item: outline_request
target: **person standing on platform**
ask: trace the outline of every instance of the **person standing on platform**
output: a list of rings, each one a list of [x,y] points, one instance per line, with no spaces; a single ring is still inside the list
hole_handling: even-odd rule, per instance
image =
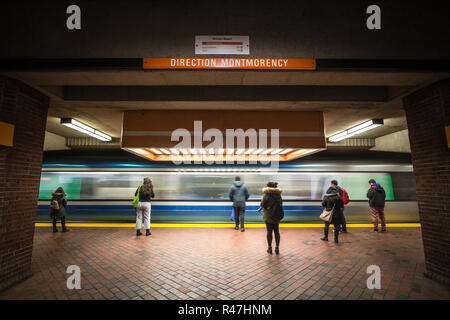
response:
[[[67,204],[66,195],[62,187],[58,187],[56,191],[52,194],[52,198],[50,204],[51,211],[49,216],[52,218],[53,228],[53,232],[58,232],[56,225],[58,217],[60,218],[62,226],[62,232],[66,232],[70,231],[66,227],[65,222],[66,210]]]
[[[155,197],[153,189],[153,184],[151,178],[145,177],[143,183],[143,185],[138,188],[135,193],[135,197],[138,196],[138,203],[136,209],[136,236],[142,235],[141,230],[142,226],[142,222],[144,222],[144,227],[146,230],[146,236],[151,235],[150,229],[151,207],[151,198]]]
[[[320,239],[327,242],[328,240],[329,227],[332,223],[334,226],[334,239],[335,243],[339,242],[338,240],[340,228],[343,218],[342,220],[343,213],[342,215],[343,202],[339,194],[339,191],[336,186],[332,181],[331,185],[324,196],[322,203],[322,206],[326,208],[327,211],[331,211],[333,208],[333,214],[331,222],[325,222],[324,231],[324,237]]]
[[[280,235],[279,228],[279,224],[281,220],[284,216],[284,212],[282,206],[282,198],[281,196],[282,190],[276,186],[278,186],[277,182],[271,181],[267,183],[267,187],[263,189],[263,197],[261,202],[260,207],[264,209],[264,213],[263,218],[265,222],[267,231],[267,237],[268,247],[267,252],[272,255],[272,231],[275,235],[275,253],[279,254]]]
[[[338,185],[338,181],[336,180],[332,180],[331,183],[331,185],[337,188],[339,192],[339,194],[343,202],[342,209],[342,216],[341,214],[342,222],[342,227],[341,231],[344,233],[347,233],[346,221],[344,213],[344,208],[347,203],[348,205],[349,199],[348,195],[345,189]]]
[[[229,197],[233,204],[235,215],[235,230],[239,230],[239,224],[240,222],[241,232],[245,231],[244,225],[246,200],[248,200],[249,196],[249,192],[247,187],[241,180],[239,176],[236,176],[233,184],[230,189],[229,193]]]
[[[374,231],[378,233],[378,219],[380,219],[382,229],[381,230],[382,232],[386,232],[386,222],[384,213],[385,201],[386,196],[385,191],[374,179],[370,179],[369,182],[370,186],[371,186],[367,193],[367,197],[369,200],[369,205],[371,210],[372,220],[374,227]]]

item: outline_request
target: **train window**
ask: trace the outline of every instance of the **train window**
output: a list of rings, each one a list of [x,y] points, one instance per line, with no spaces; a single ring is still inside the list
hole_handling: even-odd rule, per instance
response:
[[[39,199],[49,199],[58,186],[62,186],[70,199],[77,200],[100,199],[129,200],[145,177],[149,176],[153,181],[157,199],[180,200],[228,200],[228,191],[234,180],[235,173],[203,173],[193,172],[182,174],[174,172],[149,172],[145,173],[111,172],[92,173],[86,172],[42,172]],[[262,190],[269,180],[276,180],[283,191],[283,199],[288,200],[320,200],[327,189],[332,179],[336,179],[348,191],[351,200],[366,200],[369,179],[373,178],[385,188],[388,200],[409,200],[415,197],[415,187],[413,183],[412,172],[406,172],[401,174],[356,172],[338,172],[332,173],[322,172],[280,172],[275,174],[256,173],[249,173],[239,174],[248,187],[251,195],[250,199],[260,199],[262,195]],[[395,186],[400,190],[394,190]]]

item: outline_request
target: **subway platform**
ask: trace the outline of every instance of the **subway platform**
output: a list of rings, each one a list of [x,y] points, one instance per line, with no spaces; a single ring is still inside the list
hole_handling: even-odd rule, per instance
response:
[[[135,229],[126,227],[77,227],[72,224],[68,233],[53,233],[50,227],[36,227],[32,265],[33,276],[0,294],[0,299],[36,299],[87,300],[110,299],[114,300],[219,299],[262,299],[361,300],[426,299],[450,299],[450,288],[425,277],[421,231],[419,227],[390,227],[387,233],[374,233],[370,227],[349,227],[349,233],[340,235],[340,244],[320,241],[323,231],[322,227],[281,228],[280,255],[266,253],[266,240],[265,229],[249,226],[244,233],[231,228],[153,227],[151,236],[135,237]],[[68,290],[66,283],[69,274],[65,272],[69,265],[78,265],[81,271],[81,289]],[[371,265],[378,265],[381,270],[381,289],[367,289],[367,283],[367,267]]]

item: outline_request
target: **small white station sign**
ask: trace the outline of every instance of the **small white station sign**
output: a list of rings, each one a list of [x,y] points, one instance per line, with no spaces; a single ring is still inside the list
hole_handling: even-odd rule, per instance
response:
[[[249,36],[222,36],[209,35],[205,36],[195,36],[195,54],[218,54],[245,55],[249,55]]]

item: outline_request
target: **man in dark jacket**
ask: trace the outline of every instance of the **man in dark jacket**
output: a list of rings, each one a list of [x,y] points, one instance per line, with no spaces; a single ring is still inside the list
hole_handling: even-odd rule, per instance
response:
[[[345,233],[347,233],[346,221],[344,213],[344,203],[342,206],[342,216],[341,214],[342,220],[342,225],[341,223],[342,228],[341,231]],[[341,190],[342,188],[338,185],[338,181],[336,180],[332,180],[331,182],[331,186],[333,186],[338,189],[338,191],[342,198]]]
[[[367,197],[369,200],[369,205],[371,210],[373,225],[374,223],[374,231],[378,233],[378,219],[380,219],[382,228],[381,232],[386,232],[386,224],[384,212],[385,202],[386,195],[384,190],[373,178],[368,181],[371,186],[367,193]]]
[[[343,220],[342,215],[343,202],[339,194],[339,190],[334,186],[336,185],[331,184],[324,197],[321,205],[329,211],[333,208],[333,214],[331,222],[329,223],[325,222],[324,233],[324,237],[320,239],[328,242],[328,238],[329,228],[330,224],[334,224],[334,239],[335,243],[338,243],[338,238],[341,224]]]
[[[245,231],[244,227],[245,207],[246,201],[249,197],[249,192],[245,184],[241,180],[239,176],[235,177],[235,181],[230,189],[229,193],[229,197],[233,204],[235,215],[235,230],[239,230],[239,222],[241,226],[241,232]]]

